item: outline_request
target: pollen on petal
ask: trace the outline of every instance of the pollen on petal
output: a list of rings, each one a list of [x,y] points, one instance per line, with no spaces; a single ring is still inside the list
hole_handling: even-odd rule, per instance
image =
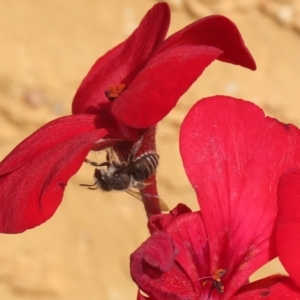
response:
[[[122,91],[126,89],[126,85],[123,83],[121,83],[115,86],[109,86],[105,93],[108,99],[112,101],[119,96],[122,92]]]
[[[221,277],[223,277],[227,272],[227,270],[223,269],[218,269],[210,276],[199,278],[200,281],[202,281],[202,287],[205,287],[209,281],[211,282],[213,287],[216,289],[219,294],[224,293],[224,286],[222,283]]]

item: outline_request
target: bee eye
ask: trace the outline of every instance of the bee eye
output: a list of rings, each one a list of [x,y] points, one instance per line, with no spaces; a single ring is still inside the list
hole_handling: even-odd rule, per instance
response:
[[[95,168],[95,172],[94,177],[97,179],[98,183],[102,189],[106,191],[110,191],[112,190],[107,181],[107,179],[102,172],[102,170],[96,169]]]
[[[112,190],[106,181],[103,180],[98,182],[100,183],[102,189],[105,191],[111,191]]]

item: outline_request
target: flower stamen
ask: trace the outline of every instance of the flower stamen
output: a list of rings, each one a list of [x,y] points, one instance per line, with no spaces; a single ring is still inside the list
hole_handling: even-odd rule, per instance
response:
[[[202,287],[205,287],[208,281],[211,281],[213,285],[213,286],[217,291],[219,294],[224,293],[224,287],[222,283],[221,278],[222,277],[226,274],[227,270],[223,269],[218,269],[210,276],[204,277],[197,279],[201,281],[202,281]]]
[[[109,86],[105,93],[108,99],[112,101],[119,96],[122,92],[122,91],[126,89],[126,85],[123,83],[121,83],[115,86]]]

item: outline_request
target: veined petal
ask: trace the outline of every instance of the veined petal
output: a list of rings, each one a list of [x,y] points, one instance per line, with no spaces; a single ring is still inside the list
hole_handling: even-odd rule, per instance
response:
[[[189,208],[185,205],[181,203],[179,203],[176,207],[169,212],[169,214],[158,214],[154,215],[149,218],[148,227],[151,234],[159,230],[163,230],[167,228],[174,220],[176,218],[180,215],[191,213],[191,209]]]
[[[128,126],[137,127],[147,127],[155,124],[168,114],[182,95],[202,73],[209,64],[216,59],[226,62],[240,65],[253,70],[256,68],[255,63],[250,53],[246,47],[236,26],[228,19],[222,16],[211,16],[195,22],[168,38],[154,55],[132,83],[128,90],[124,91],[121,96],[117,98],[113,106],[113,114],[118,118],[124,121]]]
[[[147,60],[161,44],[165,37],[169,26],[170,18],[169,6],[165,3],[158,3],[151,8],[141,22],[139,26],[126,41],[120,44],[98,59],[81,84],[73,100],[73,114],[84,113],[96,113],[103,104],[110,103],[105,94],[108,87],[124,83],[128,85],[145,64]]]
[[[187,273],[190,283],[182,283],[182,288],[186,285],[192,284],[196,295],[201,299],[201,295],[204,299],[207,294],[207,290],[203,288],[201,278],[210,275],[208,262],[209,260],[209,242],[207,239],[205,227],[201,214],[201,212],[195,212],[179,215],[163,230],[170,235],[175,245],[178,250],[178,254],[176,258],[176,261],[186,275]]]
[[[0,164],[0,232],[7,233],[18,233],[39,225],[49,219],[55,212],[61,201],[65,187],[69,178],[77,172],[94,143],[105,136],[108,132],[104,129],[97,129],[97,122],[95,116],[89,115],[78,115],[57,119],[47,124],[27,138],[12,151]]]
[[[204,45],[217,48],[223,51],[218,60],[238,65],[254,70],[256,69],[256,64],[251,54],[247,48],[237,27],[230,19],[220,15],[213,15],[201,19],[185,27],[168,38],[164,43],[159,51],[163,51],[167,48],[173,47],[177,45]]]
[[[277,184],[284,171],[300,163],[299,143],[300,131],[292,125],[285,125],[272,118],[265,117],[263,111],[252,103],[223,96],[216,96],[199,101],[191,110],[186,117],[182,125],[180,135],[180,148],[183,161],[188,177],[196,192],[205,224],[210,247],[210,272],[220,268],[228,270],[222,281],[226,291],[226,295],[232,295],[248,278],[257,268],[264,264],[276,255],[275,242],[273,236],[274,224],[277,211]]]
[[[291,277],[297,284],[300,288],[300,263],[299,259],[300,247],[300,169],[293,169],[284,174],[280,181],[278,191],[278,213],[276,227],[276,240],[278,253],[280,260]]]
[[[187,90],[196,79],[200,76],[204,69],[223,52],[216,48],[204,46],[192,46],[179,45],[168,49],[155,55],[143,70],[139,74],[131,84],[131,86],[120,95],[114,102],[112,108],[112,113],[119,119],[129,126],[137,128],[146,128],[155,124],[168,114],[175,105],[179,99]]]
[[[300,289],[296,285],[290,278],[285,276],[275,275],[276,276],[271,276],[257,281],[246,285],[240,290],[238,292],[234,297],[229,299],[236,300],[284,300],[282,299],[289,300],[293,300],[300,299]]]
[[[208,290],[202,285],[202,278],[206,277],[209,272],[207,262],[209,260],[208,243],[206,236],[205,227],[200,212],[190,212],[189,208],[180,203],[176,208],[171,211],[169,215],[164,214],[152,216],[149,221],[150,229],[157,228],[161,228],[162,231],[155,231],[152,235],[137,251],[132,254],[131,267],[132,276],[135,281],[142,290],[155,299],[202,299],[206,298]],[[156,276],[152,276],[148,269],[149,267],[156,271]],[[163,266],[167,261],[167,267]],[[146,267],[146,262],[150,265]],[[161,268],[155,265],[161,265]]]
[[[130,257],[130,266],[132,278],[144,292],[148,294],[151,298],[157,299],[190,300],[197,300],[198,297],[193,290],[193,286],[188,278],[175,261],[178,254],[178,250],[175,245],[171,237],[166,233],[162,231],[158,231],[145,241]]]

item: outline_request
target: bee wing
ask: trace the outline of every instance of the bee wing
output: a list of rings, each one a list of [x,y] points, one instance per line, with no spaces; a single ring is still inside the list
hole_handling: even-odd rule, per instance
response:
[[[143,137],[141,139],[134,144],[130,152],[128,159],[129,162],[131,162],[135,156],[140,147],[142,143]]]
[[[157,196],[152,195],[148,194],[143,195],[150,198],[158,198],[159,200],[159,204],[161,211],[169,211],[169,209],[167,205],[162,199]],[[141,194],[140,193],[140,192],[130,189],[128,189],[124,191],[129,194],[139,200],[143,202],[143,199]]]
[[[141,201],[143,201],[142,197],[140,193],[131,189],[127,189],[126,191],[125,189],[125,192],[132,196]]]
[[[159,203],[161,211],[169,211],[168,205],[160,198],[159,199]]]

